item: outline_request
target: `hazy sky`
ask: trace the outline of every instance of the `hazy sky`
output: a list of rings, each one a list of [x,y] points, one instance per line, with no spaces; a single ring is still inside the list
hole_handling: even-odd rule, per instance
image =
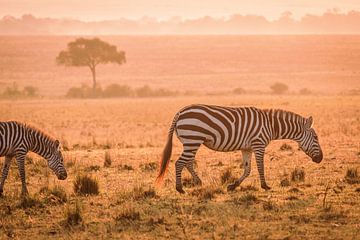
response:
[[[336,8],[341,12],[346,12],[350,10],[360,10],[360,0],[127,0],[129,1],[121,0],[0,0],[0,17],[7,15],[12,15],[18,17],[26,13],[30,13],[38,17],[65,18],[71,18],[90,21],[93,20],[100,20],[126,18],[135,19],[145,16],[155,17],[159,19],[166,19],[173,16],[180,16],[184,18],[198,18],[206,15],[215,17],[228,16],[236,13],[262,15],[271,20],[277,18],[285,11],[291,11],[296,19],[308,13],[319,15],[330,9]]]

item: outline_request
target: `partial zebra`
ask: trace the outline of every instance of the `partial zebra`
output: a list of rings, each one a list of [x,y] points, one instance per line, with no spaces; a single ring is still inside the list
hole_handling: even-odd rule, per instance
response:
[[[25,178],[25,155],[30,151],[36,153],[46,159],[49,167],[56,175],[58,179],[63,180],[67,178],[67,173],[63,161],[63,157],[59,147],[59,141],[51,137],[40,130],[28,125],[14,121],[8,122],[0,122],[0,157],[5,156],[5,162],[3,168],[2,176],[0,184],[0,195],[2,195],[5,181],[7,177],[12,158],[15,157],[17,162],[22,184],[22,195],[28,195]]]
[[[228,191],[234,190],[250,174],[252,153],[255,154],[256,162],[262,188],[266,190],[270,189],[265,180],[264,171],[264,155],[265,149],[271,140],[282,139],[290,139],[295,140],[306,154],[311,157],[314,162],[321,163],[323,156],[316,132],[312,127],[313,120],[312,117],[306,118],[292,112],[281,110],[263,110],[253,107],[242,107],[238,108],[204,105],[192,105],[184,108],[177,113],[174,118],[168,134],[168,139],[163,154],[157,179],[158,182],[162,180],[168,165],[172,150],[172,138],[174,130],[183,145],[183,151],[180,157],[175,163],[176,173],[176,190],[181,193],[184,193],[181,180],[181,173],[185,166],[191,174],[195,183],[201,184],[201,180],[193,168],[193,163],[197,151],[202,144],[211,149],[224,152],[241,150],[242,152],[245,169],[243,175],[232,184],[228,185]]]

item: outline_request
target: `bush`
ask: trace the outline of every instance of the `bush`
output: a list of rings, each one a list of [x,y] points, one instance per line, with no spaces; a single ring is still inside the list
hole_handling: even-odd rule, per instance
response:
[[[76,194],[83,195],[98,195],[99,193],[99,188],[98,181],[90,176],[88,175],[77,175],[77,176],[74,183],[74,191]]]
[[[134,92],[129,86],[125,85],[112,84],[108,86],[107,86],[103,92],[103,96],[106,97],[110,98],[115,97],[129,97],[134,95]]]
[[[239,95],[247,93],[246,92],[243,88],[239,87],[237,88],[236,88],[233,90],[233,94],[238,94]]]
[[[309,95],[313,93],[309,90],[310,89],[305,88],[303,88],[299,90],[299,94],[302,95]]]
[[[37,95],[38,89],[36,87],[32,86],[26,86],[23,91],[24,95],[28,97],[36,97]]]
[[[274,84],[270,86],[270,87],[274,94],[283,94],[288,91],[288,86],[286,84],[277,82],[277,83]]]
[[[90,87],[89,86],[85,84],[80,87],[71,87],[68,91],[66,95],[66,97],[71,98],[92,98],[101,97],[102,95],[102,91],[101,87],[97,87],[95,90]]]

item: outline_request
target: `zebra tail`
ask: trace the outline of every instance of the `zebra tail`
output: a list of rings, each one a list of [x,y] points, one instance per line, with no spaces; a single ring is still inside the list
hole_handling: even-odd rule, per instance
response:
[[[174,118],[169,131],[167,142],[163,151],[162,158],[159,164],[159,168],[160,167],[158,175],[156,179],[156,183],[157,185],[162,183],[163,179],[164,176],[168,167],[172,151],[172,141],[173,135],[175,128],[175,126],[179,116],[179,113],[177,113]]]

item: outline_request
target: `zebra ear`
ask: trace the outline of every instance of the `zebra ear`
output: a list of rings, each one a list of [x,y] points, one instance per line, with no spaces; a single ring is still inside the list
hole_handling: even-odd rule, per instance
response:
[[[313,119],[311,115],[307,120],[306,118],[305,127],[306,129],[310,129],[311,128],[313,124]]]

